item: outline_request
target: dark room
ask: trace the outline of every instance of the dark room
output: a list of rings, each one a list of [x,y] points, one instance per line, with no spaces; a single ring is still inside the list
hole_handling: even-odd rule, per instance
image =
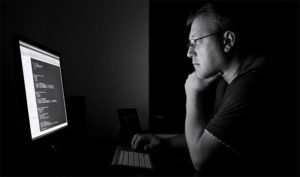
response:
[[[218,0],[214,1],[194,0],[0,0],[0,26],[1,38],[0,79],[1,83],[0,92],[0,176],[299,176],[299,144],[300,106],[299,102],[300,64],[299,60],[300,22],[300,2],[293,0],[283,1],[277,0],[249,1]]]

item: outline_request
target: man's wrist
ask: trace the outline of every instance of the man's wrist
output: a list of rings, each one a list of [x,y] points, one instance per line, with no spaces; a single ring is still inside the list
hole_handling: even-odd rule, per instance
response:
[[[204,98],[204,93],[199,91],[195,91],[187,93],[186,92],[186,96],[187,100],[194,100],[192,99],[198,100],[202,100],[203,96]]]
[[[202,105],[203,100],[203,96],[200,94],[190,94],[186,96],[186,109],[192,109],[193,107],[197,107],[197,108]]]

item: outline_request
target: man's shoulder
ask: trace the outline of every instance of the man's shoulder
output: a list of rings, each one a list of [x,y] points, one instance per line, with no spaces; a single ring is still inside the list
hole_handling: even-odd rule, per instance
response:
[[[253,87],[258,86],[262,87],[267,85],[263,83],[267,83],[269,75],[270,75],[270,64],[268,59],[261,54],[256,54],[254,55],[250,55],[248,56],[242,61],[240,69],[238,75],[234,81],[231,83],[232,87],[250,88]]]
[[[232,104],[235,100],[237,103],[248,101],[252,102],[256,102],[253,100],[258,100],[262,98],[262,96],[267,99],[268,93],[271,87],[272,87],[272,83],[270,83],[269,74],[267,63],[266,59],[259,56],[254,57],[256,58],[251,58],[247,61],[248,63],[243,65],[243,69],[237,76],[227,87],[225,82],[219,82],[218,87],[218,93],[222,91],[222,88],[226,88],[225,90],[223,102],[224,104],[228,102]]]
[[[270,64],[270,60],[266,59],[268,58],[263,55],[264,54],[256,53],[257,54],[253,54],[243,57],[241,60],[241,64],[240,69],[239,71],[240,75],[258,73],[265,73],[269,70]]]

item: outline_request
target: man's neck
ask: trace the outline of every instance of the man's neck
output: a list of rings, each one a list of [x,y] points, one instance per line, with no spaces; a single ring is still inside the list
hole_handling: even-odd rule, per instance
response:
[[[237,77],[239,70],[239,68],[241,64],[239,60],[238,61],[237,57],[235,57],[226,69],[226,71],[224,71],[223,78],[229,85],[235,78],[236,77]]]

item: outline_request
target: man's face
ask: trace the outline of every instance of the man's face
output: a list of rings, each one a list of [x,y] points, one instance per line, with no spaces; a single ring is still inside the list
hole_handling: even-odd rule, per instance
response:
[[[190,46],[187,53],[187,56],[192,59],[193,64],[198,78],[207,78],[212,76],[218,73],[218,72],[222,72],[222,68],[224,67],[225,57],[222,43],[222,39],[217,35],[212,35],[195,41],[192,39],[195,39],[212,34],[218,32],[213,22],[213,18],[209,16],[201,16],[201,15],[195,18],[191,26],[189,37],[190,41],[195,44]]]

